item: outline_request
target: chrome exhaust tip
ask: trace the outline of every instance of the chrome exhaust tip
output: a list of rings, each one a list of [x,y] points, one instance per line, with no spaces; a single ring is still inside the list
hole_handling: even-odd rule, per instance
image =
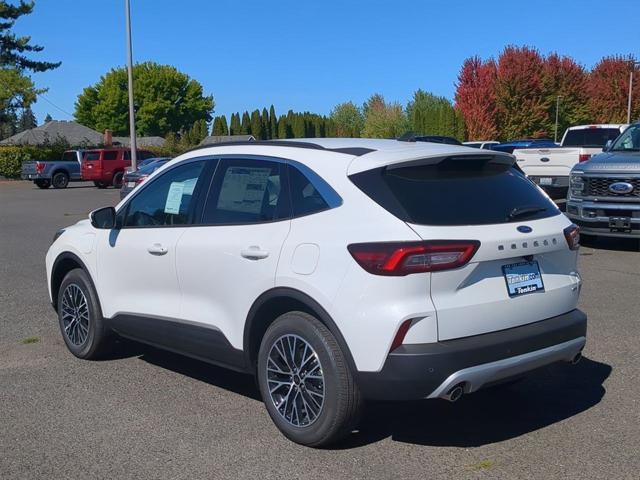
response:
[[[450,389],[448,393],[444,395],[444,399],[445,399],[451,402],[455,402],[460,399],[464,392],[464,383],[460,383]]]

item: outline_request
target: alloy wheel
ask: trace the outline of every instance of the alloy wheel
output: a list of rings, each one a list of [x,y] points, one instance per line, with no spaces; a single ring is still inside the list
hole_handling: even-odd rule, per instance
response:
[[[88,303],[85,295],[80,287],[74,283],[67,286],[64,292],[62,300],[62,317],[64,332],[67,337],[72,344],[78,346],[83,344],[87,339],[89,331],[89,312]]]
[[[322,411],[325,395],[325,382],[321,364],[318,355],[309,343],[298,335],[288,334],[280,337],[273,343],[268,355],[266,369],[267,383],[271,400],[282,418],[295,427],[306,427],[314,423]]]

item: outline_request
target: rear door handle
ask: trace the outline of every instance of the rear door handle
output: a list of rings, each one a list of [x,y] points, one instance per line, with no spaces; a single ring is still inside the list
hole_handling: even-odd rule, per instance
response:
[[[155,243],[151,245],[147,248],[148,252],[153,255],[158,255],[158,256],[166,254],[169,250],[161,244],[159,243]]]
[[[256,246],[251,246],[247,248],[240,251],[241,256],[245,258],[253,260],[264,259],[269,256],[269,252],[265,250],[260,249],[260,247]]]

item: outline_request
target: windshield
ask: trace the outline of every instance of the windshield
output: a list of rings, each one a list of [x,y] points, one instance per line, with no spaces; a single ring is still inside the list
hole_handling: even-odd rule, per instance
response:
[[[640,151],[640,124],[636,124],[631,126],[624,131],[617,139],[613,144],[610,151]]]

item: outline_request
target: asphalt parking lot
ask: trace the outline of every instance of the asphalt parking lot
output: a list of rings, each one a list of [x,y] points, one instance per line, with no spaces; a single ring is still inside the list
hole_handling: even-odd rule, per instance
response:
[[[84,218],[95,207],[117,203],[117,190],[99,190],[87,184],[73,184],[66,190],[40,190],[28,182],[0,181],[0,479],[64,478],[310,478],[314,479],[443,478],[594,478],[638,479],[640,474],[640,253],[635,242],[607,240],[591,243],[581,249],[580,266],[584,281],[580,307],[589,315],[589,338],[582,363],[545,369],[509,389],[480,391],[452,404],[441,401],[369,405],[360,430],[333,450],[313,450],[293,444],[279,434],[263,407],[252,378],[130,342],[120,342],[112,359],[95,362],[77,360],[67,351],[59,334],[56,316],[48,302],[43,258],[55,230]]]

